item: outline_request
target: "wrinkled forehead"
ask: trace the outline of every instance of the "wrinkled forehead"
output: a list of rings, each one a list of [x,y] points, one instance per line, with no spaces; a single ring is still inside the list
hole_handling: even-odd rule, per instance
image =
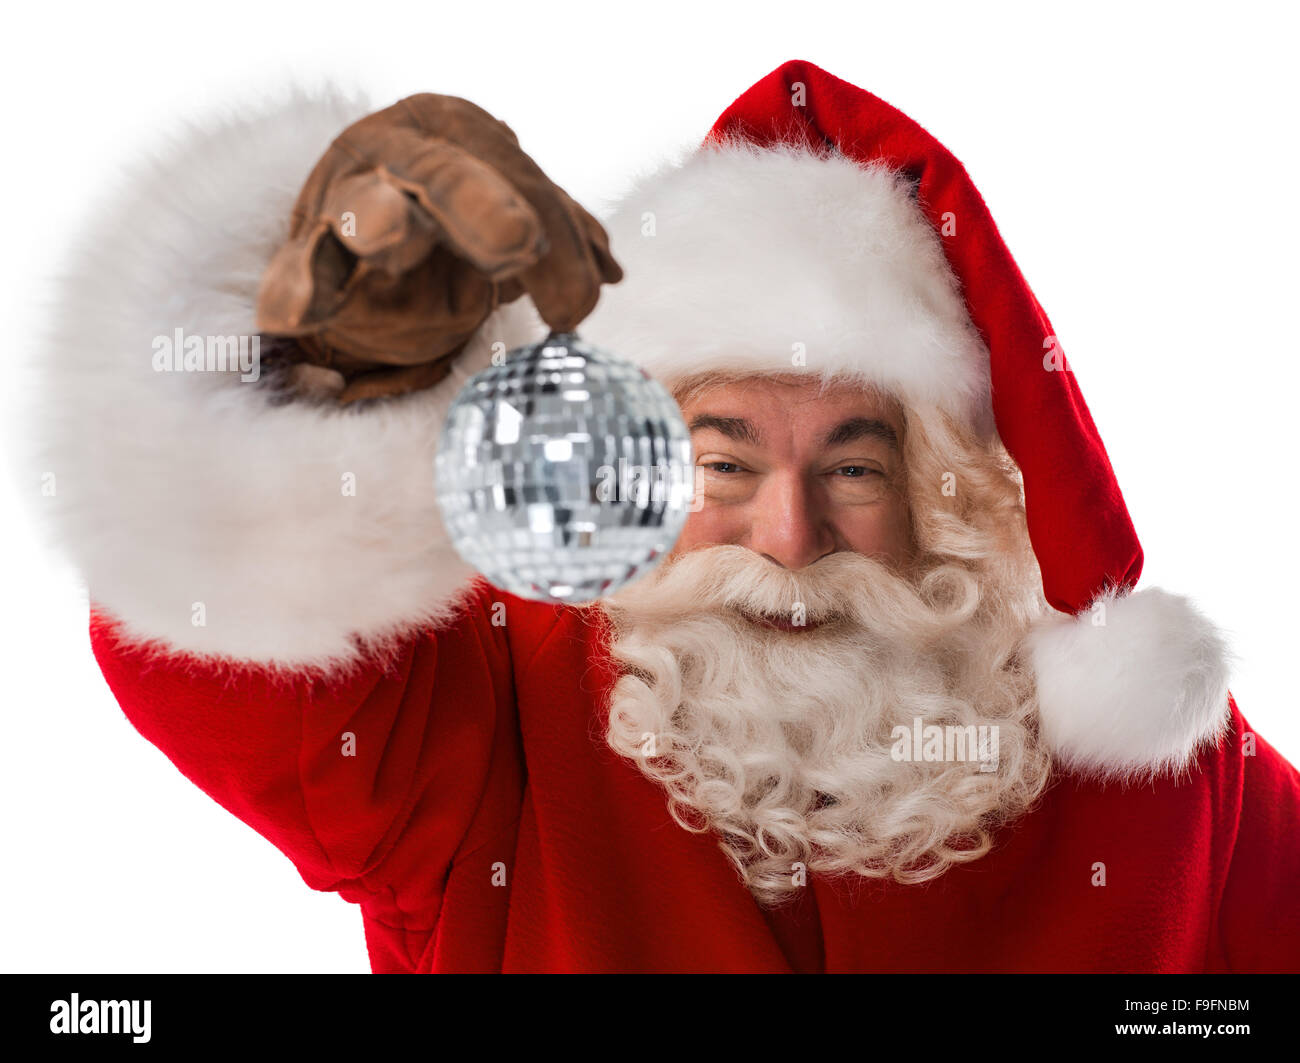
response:
[[[904,407],[897,397],[882,387],[850,377],[823,377],[807,374],[761,374],[705,373],[678,377],[665,383],[690,424],[692,418],[703,413],[717,417],[744,417],[751,420],[780,422],[793,419],[816,428],[851,417],[878,419],[891,427],[901,441],[905,424]]]
[[[702,371],[697,373],[672,375],[662,381],[679,404],[694,401],[703,396],[724,392],[728,394],[753,396],[776,395],[787,401],[842,401],[849,400],[873,402],[883,407],[901,408],[899,401],[893,392],[877,383],[848,374],[830,375],[804,372],[730,371]]]
[[[780,439],[831,446],[842,443],[873,441],[901,451],[906,423],[902,404],[881,387],[850,378],[822,378],[801,374],[729,374],[709,373],[668,382],[691,432],[708,431],[757,446]]]

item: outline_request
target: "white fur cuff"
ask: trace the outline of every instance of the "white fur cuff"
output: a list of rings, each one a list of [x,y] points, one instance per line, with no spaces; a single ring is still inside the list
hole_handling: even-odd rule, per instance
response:
[[[166,154],[140,166],[114,198],[94,212],[58,296],[51,333],[38,354],[36,416],[28,431],[38,450],[26,459],[24,478],[50,486],[38,501],[50,535],[81,571],[93,602],[122,622],[128,636],[180,650],[290,668],[332,666],[356,658],[362,646],[449,617],[473,572],[453,552],[440,523],[433,486],[434,453],[447,406],[469,373],[489,362],[491,340],[511,341],[507,323],[532,309],[512,304],[484,325],[443,385],[429,391],[356,409],[303,402],[274,405],[265,379],[218,368],[162,366],[155,359],[157,337],[254,337],[256,292],[265,266],[287,234],[292,206],[303,181],[335,135],[370,109],[364,101],[297,93],[277,107],[189,130]]]

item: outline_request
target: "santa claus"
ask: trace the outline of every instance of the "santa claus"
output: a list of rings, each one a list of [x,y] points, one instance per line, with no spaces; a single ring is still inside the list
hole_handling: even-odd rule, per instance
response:
[[[961,165],[918,125],[872,95],[798,60],[764,77],[727,109],[697,151],[639,179],[602,226],[540,172],[505,124],[457,97],[420,95],[373,113],[361,101],[303,97],[190,134],[101,213],[64,292],[56,349],[48,355],[45,465],[59,476],[52,529],[86,574],[94,651],[128,718],[196,784],[284,851],[308,884],[361,906],[374,971],[1235,971],[1300,969],[1300,774],[1248,727],[1229,693],[1224,640],[1186,598],[1135,588],[1143,557],[1106,455],[1062,349]],[[441,422],[459,386],[498,352],[578,325],[585,339],[637,362],[672,389],[692,434],[699,502],[667,563],[608,599],[583,608],[521,601],[466,568],[441,531],[430,474]],[[152,361],[155,337],[257,337],[263,371]]]

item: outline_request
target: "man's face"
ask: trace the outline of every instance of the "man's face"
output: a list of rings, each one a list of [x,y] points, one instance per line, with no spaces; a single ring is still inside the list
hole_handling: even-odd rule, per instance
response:
[[[698,510],[690,514],[673,556],[706,546],[731,545],[744,546],[783,568],[799,570],[837,551],[853,551],[905,567],[912,555],[912,535],[903,482],[903,421],[898,404],[853,385],[838,385],[823,391],[818,381],[765,378],[720,385],[687,402],[682,412],[691,432],[697,470]]]
[[[671,793],[671,814],[682,825],[704,821],[764,905],[798,894],[791,866],[926,880],[987,850],[989,816],[1013,816],[1033,804],[1050,777],[1051,758],[1033,732],[1033,684],[1028,667],[999,665],[1024,632],[1021,607],[1037,574],[1004,575],[996,561],[927,554],[908,534],[928,506],[951,518],[949,542],[957,544],[957,515],[931,492],[908,489],[900,446],[910,443],[933,469],[988,466],[989,482],[1002,469],[959,437],[934,436],[952,450],[929,460],[923,410],[913,419],[875,395],[846,386],[820,394],[819,382],[750,378],[681,400],[697,457],[702,508],[691,514],[671,560],[602,601],[611,625],[610,654],[621,672],[611,694],[606,742]],[[897,730],[912,734],[919,719],[994,736],[959,763],[896,755]],[[971,480],[970,514],[983,504],[977,477]]]

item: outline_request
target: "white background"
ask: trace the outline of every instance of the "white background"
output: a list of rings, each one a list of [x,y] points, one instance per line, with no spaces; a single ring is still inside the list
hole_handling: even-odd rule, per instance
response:
[[[1295,763],[1300,757],[1295,688],[1296,513],[1297,347],[1288,319],[1296,306],[1298,232],[1295,37],[1278,4],[1233,3],[1216,15],[1186,15],[1194,6],[1087,3],[1068,15],[1041,5],[734,4],[626,5],[369,3],[104,5],[91,10],[25,3],[6,12],[7,60],[0,68],[9,148],[1,171],[8,359],[33,357],[51,276],[85,197],[177,122],[272,93],[292,77],[310,86],[328,78],[367,90],[376,108],[417,90],[463,95],[507,121],[545,172],[598,214],[635,171],[697,141],[734,97],[789,58],[804,58],[902,108],[964,161],[1057,331],[1105,440],[1147,554],[1143,583],[1190,594],[1228,633],[1239,658],[1232,685],[1247,720]],[[39,488],[23,465],[0,505],[4,659],[0,968],[19,971],[368,971],[360,912],[331,894],[312,893],[278,851],[187,782],[121,715],[88,649],[85,596],[72,573],[39,543],[23,508]]]

